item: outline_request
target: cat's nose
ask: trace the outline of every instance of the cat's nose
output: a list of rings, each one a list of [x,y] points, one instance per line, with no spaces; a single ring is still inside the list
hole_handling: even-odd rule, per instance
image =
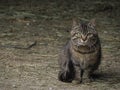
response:
[[[82,39],[80,41],[83,43],[86,41]]]
[[[87,40],[86,36],[83,36],[81,37],[83,42]]]

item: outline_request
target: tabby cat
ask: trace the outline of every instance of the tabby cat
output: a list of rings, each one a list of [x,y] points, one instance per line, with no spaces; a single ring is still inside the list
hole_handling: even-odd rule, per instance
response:
[[[73,23],[71,33],[71,37],[67,44],[65,46],[61,51],[58,61],[60,66],[60,70],[58,75],[58,79],[61,81],[66,82],[79,81],[77,82],[81,83],[83,78],[87,78],[85,79],[89,81],[93,80],[92,77],[93,72],[97,69],[100,64],[101,60],[101,46],[97,31],[95,29],[95,19],[93,19],[88,22],[82,22],[75,20],[73,20]]]

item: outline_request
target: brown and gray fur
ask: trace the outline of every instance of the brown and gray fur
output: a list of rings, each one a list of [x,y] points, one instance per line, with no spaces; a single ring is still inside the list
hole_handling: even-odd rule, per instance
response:
[[[67,82],[73,82],[71,81],[76,80],[80,82],[81,84],[83,78],[87,76],[87,80],[91,80],[92,79],[91,75],[92,77],[93,72],[97,69],[100,64],[101,60],[101,47],[100,42],[97,31],[95,29],[95,20],[93,19],[88,22],[78,22],[77,20],[73,20],[73,24],[71,32],[71,37],[67,44],[65,46],[61,51],[58,62],[59,62],[60,68],[59,75],[58,73],[58,78],[60,81]]]

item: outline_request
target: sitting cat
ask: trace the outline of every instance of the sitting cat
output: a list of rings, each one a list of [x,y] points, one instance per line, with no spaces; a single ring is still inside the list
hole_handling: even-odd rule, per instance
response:
[[[73,24],[71,32],[71,38],[65,46],[61,51],[58,61],[60,66],[60,70],[58,75],[58,79],[61,81],[66,82],[73,82],[71,81],[76,80],[80,83],[82,82],[82,78],[85,76],[87,76],[87,80],[90,81],[92,80],[92,78],[91,76],[96,69],[98,69],[99,64],[100,66],[101,58],[101,46],[97,31],[95,29],[95,19],[93,19],[88,22],[78,22],[77,20],[73,20]]]

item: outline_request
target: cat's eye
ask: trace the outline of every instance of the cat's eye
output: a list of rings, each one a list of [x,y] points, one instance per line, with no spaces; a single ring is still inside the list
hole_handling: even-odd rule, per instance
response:
[[[76,33],[72,38],[73,40],[81,37],[81,34],[80,33]]]
[[[88,35],[91,37],[93,37],[93,34]]]
[[[88,34],[89,37],[93,37],[93,34],[89,33],[91,34]]]
[[[75,35],[74,37],[72,37],[73,40],[77,38]]]
[[[76,37],[80,37],[82,35],[80,33],[76,33],[75,35]]]

